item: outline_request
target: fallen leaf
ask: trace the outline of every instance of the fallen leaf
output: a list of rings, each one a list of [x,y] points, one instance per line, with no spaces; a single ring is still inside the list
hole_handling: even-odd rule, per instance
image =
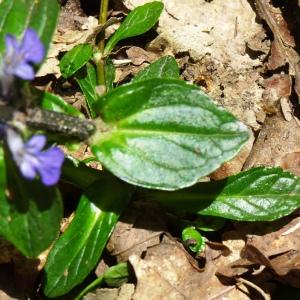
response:
[[[222,297],[228,297],[228,299],[249,299],[248,295],[249,291],[246,287],[238,287],[242,290],[237,289],[235,285],[225,285],[214,275],[217,268],[210,257],[211,252],[207,248],[206,257],[206,264],[204,270],[199,269],[186,252],[181,245],[165,237],[161,244],[148,249],[146,254],[143,259],[136,255],[129,256],[129,260],[133,267],[137,278],[137,284],[135,292],[133,296],[133,300],[154,300],[158,299],[175,300],[183,299],[196,300],[200,299],[203,300],[222,299]]]
[[[297,217],[278,230],[261,236],[253,235],[247,236],[247,241],[243,253],[243,257],[255,263],[263,265],[273,270],[277,276],[277,279],[295,287],[300,288],[300,217]]]
[[[300,152],[292,152],[294,153],[289,153],[283,156],[280,160],[279,164],[281,168],[290,172],[298,176],[300,176]]]
[[[140,255],[149,248],[159,244],[160,243],[161,235],[167,229],[164,215],[156,204],[152,202],[139,202],[130,206],[122,216],[115,229],[107,245],[107,249],[111,255],[116,256],[117,262],[122,262],[127,261],[129,256],[133,254]]]
[[[281,114],[281,112],[277,112],[279,113],[273,115],[267,116],[266,120],[255,142],[251,152],[245,164],[243,169],[246,170],[256,166],[280,166],[282,162],[283,157],[289,153],[300,152],[300,132],[298,123],[296,122],[294,118],[289,122],[286,121]]]
[[[136,66],[138,66],[145,62],[147,63],[151,63],[155,60],[159,58],[159,55],[156,54],[152,52],[146,51],[142,48],[133,46],[126,50],[126,52],[128,59],[130,59],[132,64]]]
[[[113,289],[108,288],[96,289],[94,292],[90,293],[83,297],[83,300],[131,300],[134,292],[134,285],[132,284],[124,284],[119,288],[111,288]]]
[[[271,69],[275,69],[287,63],[289,64],[289,75],[293,76],[295,81],[294,88],[298,96],[299,101],[300,99],[300,65],[299,67],[300,56],[296,50],[296,46],[294,38],[290,31],[290,25],[283,16],[280,7],[275,8],[269,0],[256,0],[256,5],[259,13],[262,18],[266,21],[272,32],[274,37],[271,54],[267,66]]]

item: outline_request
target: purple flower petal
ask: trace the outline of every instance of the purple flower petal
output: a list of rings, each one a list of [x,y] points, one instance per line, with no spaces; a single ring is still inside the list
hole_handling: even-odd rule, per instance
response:
[[[25,32],[21,45],[21,50],[23,54],[24,52],[24,59],[28,62],[36,63],[40,63],[43,59],[45,55],[45,50],[44,46],[41,42],[39,37],[33,29],[27,29]]]
[[[56,147],[53,147],[49,149],[40,153],[38,157],[40,163],[37,169],[41,177],[41,179],[44,185],[48,186],[53,185],[57,183],[60,177],[61,173],[61,169],[64,159],[64,154],[62,150]]]
[[[21,163],[19,167],[21,174],[27,179],[32,180],[36,177],[37,173],[37,172],[33,164],[28,160],[24,159]]]
[[[28,80],[32,80],[35,76],[33,66],[32,68],[31,63],[39,63],[42,61],[45,54],[45,49],[36,32],[32,29],[27,29],[24,34],[22,41],[20,42],[13,36],[8,34],[5,38],[6,44],[6,50],[2,67],[1,65],[3,77],[1,81],[5,81],[5,77],[14,76],[20,77],[21,79]],[[13,81],[9,80],[11,86],[5,87],[6,94],[12,86]]]
[[[21,63],[16,66],[14,70],[14,75],[18,76],[19,77],[24,80],[33,80],[35,76],[35,74],[32,66],[27,63]]]
[[[12,57],[14,52],[18,51],[18,49],[19,45],[17,39],[12,35],[8,34],[5,36],[6,52],[6,58],[8,58]]]
[[[20,135],[14,130],[8,127],[6,129],[6,138],[8,146],[12,154],[14,161],[18,164],[20,164],[22,160],[24,150],[23,152],[24,143]]]
[[[31,153],[37,153],[39,152],[45,147],[46,143],[46,138],[44,135],[38,134],[40,135],[34,135],[26,142],[25,146],[27,150]]]
[[[43,184],[47,186],[53,185],[57,183],[61,174],[61,169],[64,159],[64,154],[62,150],[56,147],[53,147],[43,151],[42,150],[46,143],[46,137],[42,135],[33,135],[25,144],[18,132],[13,129],[8,127],[6,130],[6,138],[8,146],[12,154],[12,156],[22,175],[24,177],[29,180],[33,179],[39,174]]]

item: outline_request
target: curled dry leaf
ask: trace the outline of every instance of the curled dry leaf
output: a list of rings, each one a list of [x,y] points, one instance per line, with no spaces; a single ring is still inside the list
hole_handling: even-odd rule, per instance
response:
[[[213,262],[211,257],[211,253],[208,247],[206,254],[206,264],[204,270],[200,270],[192,260],[180,244],[173,241],[165,237],[161,244],[148,249],[144,260],[136,255],[130,256],[129,260],[133,267],[137,278],[137,284],[133,299],[138,300],[170,299],[179,300],[187,299],[192,300],[207,300],[218,299],[223,296],[229,299],[250,299],[247,295],[249,291],[245,287],[241,290],[237,289],[235,285],[223,285],[214,274],[217,268]]]
[[[300,257],[300,217],[297,217],[289,223],[278,230],[261,236],[255,235],[251,235],[247,236],[247,241],[243,252],[243,256],[254,263],[260,264],[266,266],[274,271],[277,276],[277,279],[295,287],[300,289],[300,263],[299,265]]]
[[[289,65],[289,75],[293,76],[295,80],[294,88],[300,100],[300,67],[299,65],[300,57],[297,51],[295,50],[296,46],[294,38],[290,30],[290,24],[287,23],[286,19],[282,16],[282,12],[280,8],[275,8],[269,0],[256,0],[256,4],[258,11],[260,15],[267,23],[273,34],[274,38],[268,63],[267,62],[267,67],[272,70],[276,69],[288,63]]]

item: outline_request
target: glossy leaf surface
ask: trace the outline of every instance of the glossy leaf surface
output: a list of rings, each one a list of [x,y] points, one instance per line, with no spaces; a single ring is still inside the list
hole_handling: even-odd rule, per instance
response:
[[[170,209],[181,212],[188,212],[221,217],[235,220],[248,221],[270,221],[275,220],[291,213],[300,206],[300,178],[278,168],[263,168],[261,167],[252,169],[248,171],[240,173],[225,180],[214,182],[199,183],[193,187],[174,192],[152,191],[145,191],[145,197],[155,200]]]
[[[99,180],[92,184],[81,198],[73,220],[65,232],[55,243],[49,255],[45,268],[45,282],[44,291],[47,297],[54,297],[65,294],[81,282],[89,274],[96,264],[100,257],[110,235],[117,221],[120,214],[127,204],[131,196],[132,188],[118,180]]]
[[[96,105],[97,110],[108,127],[106,133],[98,132],[92,141],[92,150],[101,163],[108,169],[123,180],[133,184],[151,188],[170,190],[182,188],[196,183],[200,177],[208,174],[215,170],[224,162],[236,155],[248,138],[248,129],[222,108],[217,106],[202,92],[196,87],[179,80],[161,79],[154,79],[116,88],[111,92],[102,97]]]
[[[46,92],[42,92],[44,93],[41,93],[40,101],[41,108],[48,110],[59,112],[74,116],[83,117],[83,114],[80,112],[73,106],[68,103],[62,98],[59,96]]]
[[[89,44],[79,44],[73,48],[68,52],[64,55],[59,64],[61,73],[64,78],[68,78],[71,76],[80,69],[89,61],[92,56],[93,52],[92,46]]]
[[[110,53],[118,42],[126,38],[137,36],[142,34],[146,32],[153,27],[158,20],[161,13],[164,7],[162,2],[155,1],[153,2],[147,3],[134,9],[135,10],[131,11],[111,38],[109,40],[105,47],[104,54]]]
[[[38,181],[29,181],[24,179],[20,174],[7,154],[4,160],[4,154],[2,148],[0,149],[0,234],[15,245],[24,255],[33,258],[38,256],[42,251],[46,250],[57,236],[59,229],[62,216],[62,207],[61,198],[58,189],[54,187],[45,187]]]
[[[164,56],[153,63],[149,65],[149,66],[142,70],[132,79],[131,83],[146,80],[158,78],[168,78],[179,79],[179,68],[176,61],[174,57],[170,56]]]
[[[88,108],[92,118],[96,116],[96,114],[93,107],[94,106],[96,102],[98,97],[95,89],[97,85],[97,76],[96,69],[94,65],[90,63],[87,63],[83,68],[76,73],[75,78],[85,96]]]
[[[57,1],[41,0],[37,1],[27,0],[1,0],[0,5],[0,54],[4,51],[5,45],[4,36],[8,33],[15,35],[17,38],[21,38],[23,33],[26,28],[32,28],[37,32],[45,47],[48,48],[52,39],[52,36],[55,29],[59,11],[59,6]]]

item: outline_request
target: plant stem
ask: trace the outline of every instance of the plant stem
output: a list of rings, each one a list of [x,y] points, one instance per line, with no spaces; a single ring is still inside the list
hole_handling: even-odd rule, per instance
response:
[[[104,277],[102,276],[100,277],[95,280],[82,291],[74,300],[81,300],[85,294],[86,294],[90,291],[94,289],[100,285],[102,284]]]
[[[104,51],[105,43],[105,33],[103,33],[103,36],[100,41],[98,46],[101,57],[97,63],[97,67],[98,83],[99,85],[106,86],[105,77],[105,73],[104,66],[105,62],[103,57],[102,56]],[[107,14],[108,10],[109,0],[101,0],[100,12],[99,17],[99,25],[104,25],[107,19]]]

